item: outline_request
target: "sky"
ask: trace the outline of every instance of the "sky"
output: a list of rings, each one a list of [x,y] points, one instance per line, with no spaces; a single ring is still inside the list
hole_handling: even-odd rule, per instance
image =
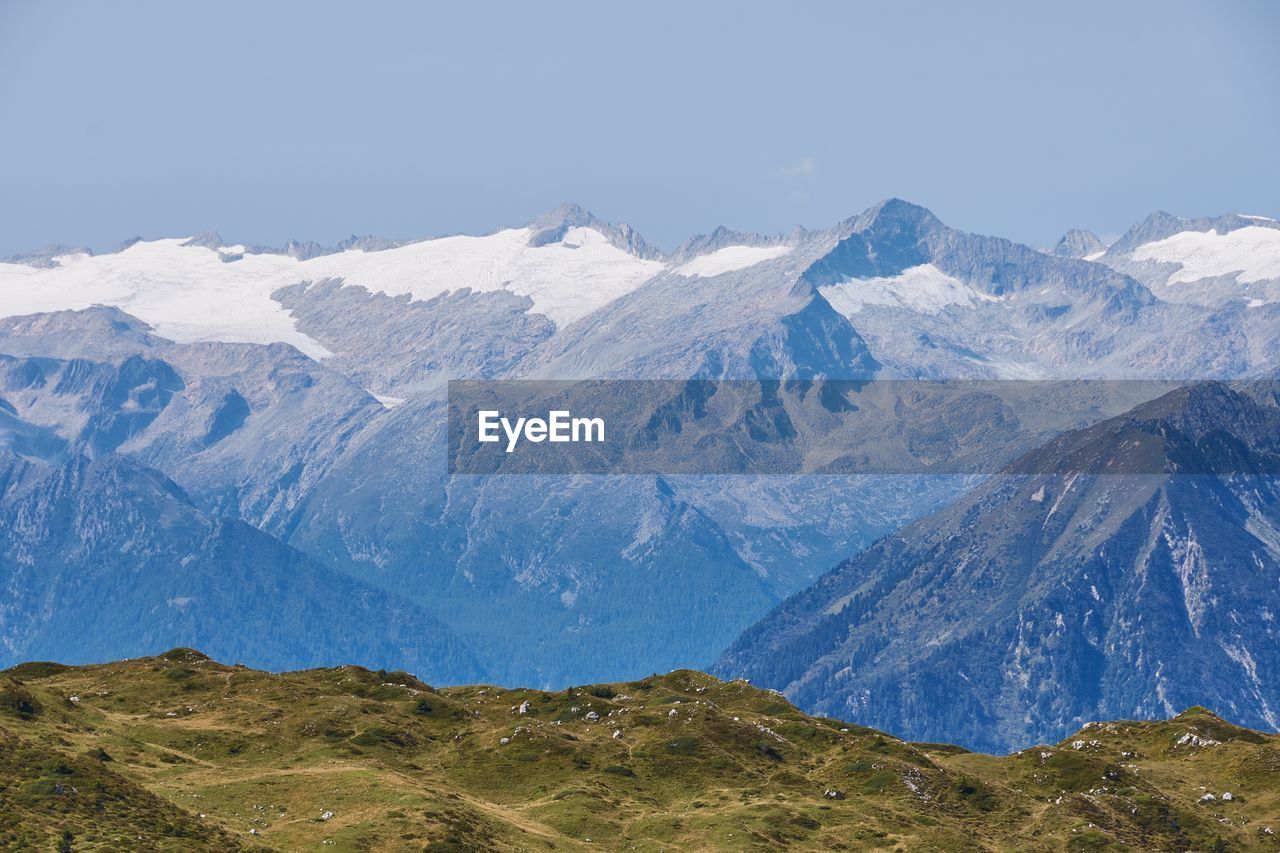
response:
[[[0,2],[0,257],[57,242],[106,250],[135,235],[151,238],[217,230],[227,241],[279,245],[292,237],[331,244],[353,233],[405,239],[518,225],[564,201],[575,201],[609,221],[626,221],[664,249],[720,225],[767,233],[828,226],[892,195],[925,205],[952,226],[1044,246],[1071,226],[1115,236],[1157,208],[1187,217],[1233,212],[1280,216],[1280,3],[1265,1],[884,2],[402,3]]]

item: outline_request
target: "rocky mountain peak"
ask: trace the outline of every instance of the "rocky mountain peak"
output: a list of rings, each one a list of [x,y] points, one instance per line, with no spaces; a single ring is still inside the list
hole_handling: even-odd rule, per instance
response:
[[[928,208],[894,197],[880,201],[849,221],[853,232],[883,237],[892,234],[912,234],[917,236],[935,228],[943,227],[943,223]]]
[[[1081,259],[1105,250],[1106,246],[1098,236],[1089,230],[1081,229],[1069,229],[1059,240],[1053,250],[1053,254],[1062,257]]]
[[[1156,211],[1132,227],[1107,250],[1110,256],[1130,252],[1142,245],[1164,239],[1179,233],[1189,231],[1202,232],[1215,231],[1221,235],[1243,228],[1254,226],[1280,229],[1280,222],[1269,218],[1236,214],[1227,214],[1213,217],[1181,218],[1164,211]]]
[[[560,241],[570,229],[581,227],[590,228],[604,235],[612,245],[641,259],[656,260],[661,258],[660,250],[648,244],[638,232],[625,222],[616,225],[604,221],[577,204],[566,202],[531,221],[525,226],[533,232],[529,240],[530,247],[543,246]]]

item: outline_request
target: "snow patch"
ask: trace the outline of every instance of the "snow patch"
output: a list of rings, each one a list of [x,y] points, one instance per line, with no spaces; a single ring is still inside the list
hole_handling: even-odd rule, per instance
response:
[[[484,237],[456,236],[424,241],[377,252],[354,250],[315,258],[299,264],[304,279],[343,278],[345,282],[390,295],[408,294],[421,301],[465,287],[477,292],[504,290],[531,298],[534,310],[562,326],[635,289],[664,268],[662,262],[642,260],[612,245],[606,236],[591,228],[579,227],[568,230],[560,242],[530,248],[528,229],[508,229]]]
[[[382,395],[364,389],[386,409],[392,409],[404,403],[406,398],[402,398]]]
[[[674,272],[687,277],[712,277],[747,268],[788,254],[792,248],[788,246],[728,246],[698,257],[676,268]]]
[[[380,251],[351,250],[302,260],[283,254],[250,253],[229,264],[223,258],[244,249],[239,245],[217,249],[184,245],[186,238],[141,241],[120,252],[96,256],[81,253],[57,257],[53,266],[41,269],[22,264],[0,263],[0,317],[112,304],[151,325],[158,335],[181,342],[212,341],[291,344],[315,359],[332,354],[320,343],[297,329],[290,313],[270,297],[274,290],[301,282],[335,277],[373,292],[425,300],[467,287],[476,292],[503,290],[532,299],[532,309],[562,326],[629,292],[665,268],[661,262],[640,259],[612,245],[606,236],[590,228],[571,228],[560,242],[531,248],[529,229],[509,229],[482,237],[458,236],[422,241]]]
[[[70,309],[85,309],[97,304],[114,305],[151,325],[158,335],[181,342],[208,340],[263,344],[275,342],[288,343],[316,359],[331,355],[321,344],[296,329],[291,315],[268,295],[277,288],[298,279],[287,272],[295,260],[286,256],[255,255],[233,264],[224,263],[216,250],[198,246],[184,246],[185,238],[139,242],[120,252],[97,256],[79,254],[57,257],[53,267],[40,269],[18,264],[0,263],[0,317]]]
[[[1194,282],[1202,279],[1237,274],[1236,280],[1242,283],[1254,282],[1280,278],[1280,229],[1258,226],[1247,226],[1227,233],[1186,231],[1139,247],[1131,254],[1135,261],[1149,260],[1180,264],[1181,268],[1169,280],[1169,284]]]
[[[937,314],[951,305],[968,307],[979,301],[997,301],[995,297],[980,292],[943,272],[930,263],[905,269],[897,276],[850,279],[835,285],[820,288],[821,293],[834,309],[850,318],[868,306],[882,306],[906,309],[928,314]]]

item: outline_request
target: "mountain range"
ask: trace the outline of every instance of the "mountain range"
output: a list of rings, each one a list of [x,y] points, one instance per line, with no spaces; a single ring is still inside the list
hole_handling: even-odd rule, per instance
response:
[[[13,596],[0,620],[0,663],[42,656],[77,661],[135,656],[158,645],[195,645],[258,666],[285,668],[345,660],[414,668],[442,684],[486,679],[551,687],[691,666],[743,667],[813,710],[848,706],[833,660],[874,647],[871,635],[900,629],[901,611],[938,590],[970,602],[985,580],[948,575],[948,561],[912,595],[901,576],[922,548],[956,556],[967,545],[909,534],[900,559],[885,556],[886,535],[928,516],[949,531],[962,511],[994,518],[1001,477],[892,477],[634,476],[450,477],[446,471],[445,384],[448,379],[1237,379],[1275,376],[1280,349],[1280,222],[1250,215],[1187,220],[1156,213],[1110,245],[1077,231],[1048,251],[949,228],[926,209],[893,198],[829,228],[766,236],[719,229],[664,254],[631,230],[567,205],[516,229],[403,243],[360,237],[330,249],[298,243],[277,250],[223,242],[218,236],[134,241],[106,255],[57,247],[0,263],[0,516]],[[1099,706],[1123,714],[1165,713],[1167,707],[1127,687],[1104,701],[1053,694],[1027,722],[1012,721],[1018,679],[1064,679],[1064,672],[1024,660],[1020,674],[994,668],[974,702],[984,726],[949,735],[987,749],[1065,729]],[[1244,518],[1269,518],[1270,489],[1203,491],[1159,486],[1175,540],[1202,504],[1238,504],[1222,542],[1197,523],[1196,547],[1210,547],[1213,587],[1248,589]],[[1260,726],[1277,700],[1262,688],[1250,694],[1248,665],[1232,662],[1231,687],[1203,697],[1190,674],[1169,701],[1218,704]],[[847,637],[799,640],[823,621],[819,600],[836,575],[850,591],[876,577],[877,624],[840,610]],[[895,733],[943,731],[906,700],[851,709]],[[1138,542],[1132,521],[1092,489],[1074,513],[1100,512],[1109,535]],[[1137,654],[1102,643],[1101,623],[1077,637],[1070,661]],[[1214,630],[1204,647],[1230,646],[1266,671],[1256,639]],[[906,653],[856,675],[884,686],[916,659]],[[953,614],[928,608],[909,614],[929,636],[940,635]],[[93,643],[78,642],[70,626],[93,623],[95,605],[112,615]],[[1037,643],[1051,643],[1044,615],[1080,616],[1036,598]],[[1008,612],[992,612],[993,662],[1008,645]],[[1108,571],[1128,578],[1136,564],[1117,542]],[[1010,445],[991,453],[991,472],[1032,449]],[[1076,427],[1122,415],[1138,398],[1066,425]],[[1252,451],[1263,418],[1232,434]],[[1027,576],[1061,571],[1038,556],[1023,567]],[[1115,611],[1105,612],[1142,636],[1158,633]]]

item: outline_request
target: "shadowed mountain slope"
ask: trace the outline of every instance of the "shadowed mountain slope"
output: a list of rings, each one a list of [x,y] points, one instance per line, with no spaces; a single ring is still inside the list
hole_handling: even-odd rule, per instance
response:
[[[743,634],[714,669],[780,689],[798,705],[919,739],[951,738],[973,748],[1002,750],[1034,740],[1058,738],[1088,719],[1164,716],[1190,704],[1205,704],[1248,724],[1273,730],[1280,726],[1280,647],[1276,618],[1280,605],[1280,411],[1273,398],[1214,383],[1186,387],[1089,428],[1066,433],[1014,463],[954,504],[901,530],[841,565]]]

